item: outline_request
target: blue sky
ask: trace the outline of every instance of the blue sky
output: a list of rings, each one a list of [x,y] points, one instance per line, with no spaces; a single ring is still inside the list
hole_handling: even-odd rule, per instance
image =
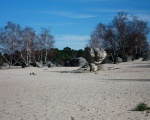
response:
[[[19,24],[23,27],[29,26],[31,27],[38,33],[42,27],[50,28],[51,32],[51,33],[55,38],[55,47],[59,49],[62,49],[67,46],[72,48],[73,49],[84,49],[85,46],[90,37],[89,36],[99,22],[106,24],[110,23],[116,14],[121,11],[128,13],[128,15],[135,15],[141,17],[139,18],[146,21],[150,24],[150,0],[94,0],[0,0],[0,27],[1,27],[5,26],[8,21]]]

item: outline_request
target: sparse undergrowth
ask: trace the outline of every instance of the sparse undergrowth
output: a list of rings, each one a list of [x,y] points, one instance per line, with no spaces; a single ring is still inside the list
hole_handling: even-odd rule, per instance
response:
[[[141,111],[150,110],[150,108],[147,104],[142,102],[143,103],[140,103],[135,107],[134,111]]]

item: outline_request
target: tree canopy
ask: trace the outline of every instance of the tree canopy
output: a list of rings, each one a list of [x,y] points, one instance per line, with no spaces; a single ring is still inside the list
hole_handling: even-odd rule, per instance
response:
[[[2,61],[2,59],[10,65],[10,66],[15,64],[19,62],[22,62],[28,65],[32,62],[36,61],[40,61],[44,62],[51,61],[53,62],[58,61],[63,64],[64,62],[72,59],[73,58],[80,57],[84,57],[84,52],[82,49],[78,50],[74,50],[69,47],[65,47],[62,51],[56,48],[54,48],[55,40],[53,35],[51,34],[50,29],[44,28],[42,28],[40,33],[36,33],[33,28],[29,27],[22,28],[19,24],[11,23],[13,22],[8,22],[5,27],[0,27],[0,61]],[[128,55],[136,57],[137,55],[142,56],[142,53],[146,52],[149,48],[148,36],[150,32],[150,27],[149,27],[147,22],[140,19],[139,17],[135,16],[128,16],[128,14],[124,12],[119,12],[108,25],[101,23],[98,24],[91,34],[91,38],[88,43],[89,46],[93,48],[94,47],[102,47],[106,49],[107,53],[113,55],[113,57],[118,56],[122,57]]]
[[[39,60],[35,58],[41,58],[40,60],[42,60],[43,62],[43,58],[41,54],[38,53],[40,53],[44,54],[45,60],[47,60],[48,52],[51,48],[53,48],[55,42],[53,37],[50,32],[51,31],[46,28],[42,28],[42,30],[40,34],[36,34],[36,33],[33,28],[27,27],[23,28],[22,29],[20,25],[10,22],[8,22],[6,26],[0,28],[0,51],[1,55],[9,65],[13,65],[14,63],[13,61],[17,62],[21,60],[21,61],[27,65],[29,65],[31,61],[35,61]]]
[[[149,32],[150,34],[150,29],[147,22],[140,19],[136,16],[131,16],[133,17],[128,16],[127,13],[123,12],[119,12],[113,19],[112,22],[107,25],[100,23],[96,26],[95,30],[91,33],[91,38],[89,41],[89,46],[92,47],[104,47],[107,51],[108,53],[112,53],[114,57],[115,56],[119,56],[122,57],[126,55],[130,55],[135,56],[138,54],[141,55],[141,54],[149,49],[148,38]]]

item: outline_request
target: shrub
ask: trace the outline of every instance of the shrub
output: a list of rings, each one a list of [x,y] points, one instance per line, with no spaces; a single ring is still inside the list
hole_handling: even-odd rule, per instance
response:
[[[134,110],[135,111],[141,111],[150,110],[150,106],[149,108],[148,105],[144,103],[139,103]]]

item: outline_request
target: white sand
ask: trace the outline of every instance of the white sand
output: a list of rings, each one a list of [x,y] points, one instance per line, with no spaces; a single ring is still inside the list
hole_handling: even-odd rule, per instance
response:
[[[150,115],[142,112],[132,111],[136,105],[140,102],[146,102],[150,107],[150,61],[143,61],[137,60],[132,62],[117,64],[105,64],[103,70],[98,72],[97,74],[93,73],[61,73],[61,71],[69,71],[76,70],[76,67],[72,68],[60,67],[62,68],[35,68],[31,67],[27,68],[3,69],[0,70],[0,120],[74,120],[94,120],[150,120]],[[38,75],[28,75],[33,72]]]

